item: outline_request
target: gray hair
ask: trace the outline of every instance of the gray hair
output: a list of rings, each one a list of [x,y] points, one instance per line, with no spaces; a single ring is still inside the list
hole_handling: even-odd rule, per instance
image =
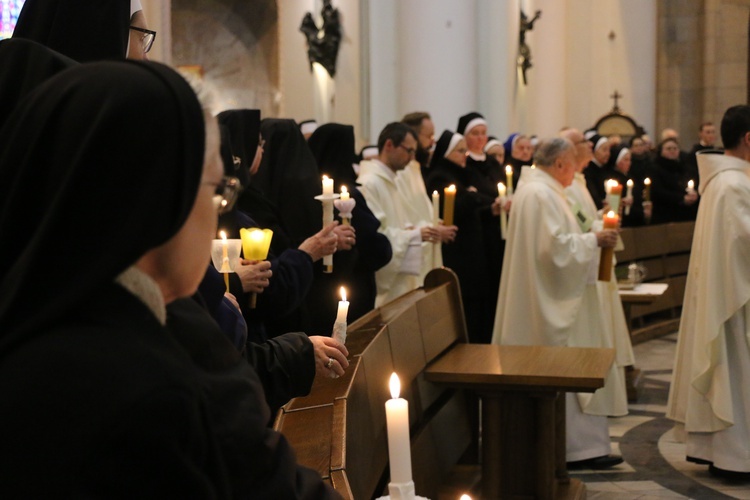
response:
[[[538,147],[536,152],[534,155],[534,164],[541,167],[551,167],[561,155],[575,146],[567,139],[559,137],[557,138],[543,140]]]

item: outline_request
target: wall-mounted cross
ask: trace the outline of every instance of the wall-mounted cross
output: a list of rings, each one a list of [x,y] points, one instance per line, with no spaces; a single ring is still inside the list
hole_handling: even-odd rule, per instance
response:
[[[614,99],[614,105],[612,111],[615,112],[620,112],[620,109],[618,105],[618,99],[623,97],[622,93],[621,95],[617,90],[615,90],[613,95],[608,96],[613,99]]]

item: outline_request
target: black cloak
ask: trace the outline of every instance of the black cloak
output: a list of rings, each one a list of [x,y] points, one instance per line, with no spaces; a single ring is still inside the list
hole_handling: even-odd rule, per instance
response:
[[[130,19],[130,0],[26,0],[17,21],[13,36],[33,40],[41,44],[80,62],[85,62],[116,58],[125,58],[128,46]]]
[[[260,137],[261,114],[259,109],[238,109],[223,111],[217,115],[218,123],[227,128],[229,145],[233,156],[239,159],[239,162],[234,164],[234,171],[225,173],[239,178],[243,187],[248,187],[250,180],[249,170],[255,157]]]

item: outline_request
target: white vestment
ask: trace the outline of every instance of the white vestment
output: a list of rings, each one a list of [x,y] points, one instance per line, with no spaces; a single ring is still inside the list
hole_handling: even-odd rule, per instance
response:
[[[420,228],[433,225],[434,216],[432,203],[427,194],[419,163],[412,160],[404,169],[396,173],[396,186],[405,203],[409,219],[415,227]],[[422,242],[422,265],[419,280],[420,284],[423,283],[425,277],[428,272],[437,267],[442,267],[443,263],[442,258],[441,243]]]
[[[391,245],[393,254],[391,261],[375,273],[377,292],[375,306],[378,307],[420,286],[420,275],[422,267],[422,244],[420,231],[409,218],[409,212],[404,201],[397,188],[394,173],[379,160],[360,162],[360,172],[357,182],[361,185],[360,190],[373,214],[381,222],[378,231],[387,236]]]
[[[492,343],[516,345],[543,345],[585,347],[602,347],[602,332],[590,330],[602,323],[597,286],[587,286],[593,267],[597,267],[599,251],[595,234],[582,232],[568,204],[562,185],[542,169],[523,169],[519,188],[514,196],[510,219]],[[580,409],[592,404],[601,405],[590,395],[586,395],[578,406],[573,398],[568,397],[567,421],[568,461],[582,460],[608,454],[610,449],[606,417],[583,414]],[[617,377],[617,370],[614,363],[607,378],[607,386]]]
[[[712,462],[719,468],[741,472],[750,472],[750,398],[746,385],[750,374],[750,163],[728,155],[698,154],[698,161],[702,199],[696,221],[679,333],[673,380],[670,390],[667,417],[677,421],[677,437],[687,432],[688,453]]]

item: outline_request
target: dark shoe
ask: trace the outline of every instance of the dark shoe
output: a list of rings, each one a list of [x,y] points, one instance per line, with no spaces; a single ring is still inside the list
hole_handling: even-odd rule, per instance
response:
[[[716,467],[713,465],[709,465],[709,473],[714,476],[719,478],[731,480],[736,481],[750,481],[750,472],[740,472],[727,470]]]
[[[694,463],[701,465],[711,465],[714,463],[713,462],[703,459],[697,457],[687,456],[686,457],[686,461]]]
[[[602,470],[610,468],[623,463],[623,458],[618,455],[607,455],[589,459],[571,462],[567,462],[567,470],[586,469]]]

